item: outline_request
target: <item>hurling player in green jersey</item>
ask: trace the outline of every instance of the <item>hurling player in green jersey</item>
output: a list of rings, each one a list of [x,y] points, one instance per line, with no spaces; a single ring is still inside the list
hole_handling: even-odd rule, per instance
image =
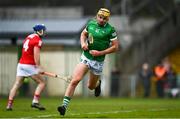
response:
[[[109,54],[117,51],[119,45],[115,29],[108,23],[110,15],[110,11],[109,10],[105,8],[101,8],[97,13],[96,18],[91,20],[87,23],[86,27],[82,32],[80,37],[81,47],[83,51],[83,52],[81,56],[81,61],[76,67],[73,73],[72,81],[71,81],[66,90],[62,105],[58,107],[58,112],[59,110],[60,115],[65,115],[68,105],[74,93],[75,89],[78,84],[83,78],[88,71],[90,71],[89,74],[89,78],[88,83],[87,85],[90,90],[95,90],[95,96],[97,97],[100,95],[101,91],[101,83],[100,76],[102,73],[105,56],[107,54]]]

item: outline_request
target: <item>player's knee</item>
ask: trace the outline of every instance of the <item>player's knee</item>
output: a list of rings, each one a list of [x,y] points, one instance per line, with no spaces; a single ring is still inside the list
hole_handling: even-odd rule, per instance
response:
[[[16,81],[14,85],[14,88],[17,88],[21,86],[21,83],[18,81]]]
[[[45,87],[46,85],[47,84],[43,81],[41,84]]]
[[[79,80],[72,80],[71,83],[72,86],[77,86],[79,82]]]
[[[46,85],[45,81],[41,80],[43,81],[39,81],[39,85],[41,85],[43,87],[47,86]]]

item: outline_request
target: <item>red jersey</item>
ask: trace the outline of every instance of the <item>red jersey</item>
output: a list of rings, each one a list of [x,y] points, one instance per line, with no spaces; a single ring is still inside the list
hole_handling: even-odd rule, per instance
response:
[[[28,64],[35,65],[34,56],[34,47],[39,47],[40,49],[42,45],[42,41],[40,37],[36,34],[30,34],[30,35],[26,37],[26,38],[23,42],[22,55],[20,59],[19,63],[24,64]]]

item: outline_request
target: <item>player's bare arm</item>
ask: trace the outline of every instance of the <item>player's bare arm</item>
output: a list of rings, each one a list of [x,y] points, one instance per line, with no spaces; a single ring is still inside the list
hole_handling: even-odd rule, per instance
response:
[[[81,48],[84,50],[88,50],[88,43],[87,45],[86,41],[88,34],[85,29],[82,31],[80,38],[81,46]]]
[[[38,47],[34,47],[34,56],[35,64],[38,66],[40,66],[40,48]]]
[[[95,50],[91,50],[90,53],[91,55],[95,56],[99,56],[112,53],[117,51],[119,48],[119,44],[117,39],[115,40],[113,40],[112,43],[111,47],[109,47],[109,48],[102,51]]]
[[[40,73],[44,72],[40,64],[40,48],[38,47],[34,47],[34,60],[36,65],[39,69],[39,73]]]

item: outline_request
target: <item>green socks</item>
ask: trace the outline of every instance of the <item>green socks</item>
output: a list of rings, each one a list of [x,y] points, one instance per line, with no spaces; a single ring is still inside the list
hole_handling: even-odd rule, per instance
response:
[[[71,99],[70,97],[64,96],[63,102],[63,106],[67,109],[69,103]]]

